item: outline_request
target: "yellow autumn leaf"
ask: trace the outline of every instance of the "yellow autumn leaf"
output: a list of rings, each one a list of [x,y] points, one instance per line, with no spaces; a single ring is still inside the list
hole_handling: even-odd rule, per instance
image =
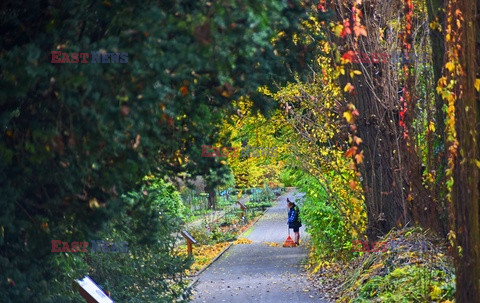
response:
[[[478,168],[480,168],[480,162],[477,158],[477,160],[475,160],[475,162]]]
[[[333,27],[333,30],[332,30],[335,35],[335,36],[340,37],[341,33],[343,29],[343,25],[341,24],[339,24]]]
[[[354,90],[354,86],[350,83],[347,83],[344,88],[344,92],[348,92],[350,93]]]
[[[100,204],[99,204],[97,199],[96,198],[92,198],[89,202],[89,207],[93,209],[94,208],[99,208],[100,206]]]
[[[478,77],[475,81],[474,86],[478,93],[479,91],[480,93],[480,80]]]
[[[253,242],[249,239],[245,238],[240,237],[242,238],[238,238],[234,243],[235,244],[250,244]]]
[[[437,94],[441,94],[443,89],[443,87],[441,87],[440,85],[436,87]]]
[[[447,69],[448,70],[451,72],[453,72],[455,68],[455,66],[453,62],[449,61],[450,62],[447,62],[445,66]]]
[[[432,290],[430,294],[431,299],[435,300],[436,299],[440,298],[442,293],[442,291],[438,286],[434,286],[433,285]]]
[[[271,247],[279,247],[280,245],[278,243],[274,242],[262,242],[265,244]]]
[[[435,132],[436,128],[435,129],[435,125],[433,121],[430,121],[428,129],[432,132]]]
[[[343,113],[343,117],[347,120],[348,123],[352,123],[351,122],[353,118],[353,115],[348,111],[347,111]]]
[[[352,78],[356,75],[361,75],[362,73],[362,72],[357,70],[353,70],[349,72],[350,77]]]

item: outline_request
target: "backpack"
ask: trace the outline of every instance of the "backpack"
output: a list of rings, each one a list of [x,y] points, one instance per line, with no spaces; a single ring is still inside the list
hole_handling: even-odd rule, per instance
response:
[[[296,214],[296,220],[299,224],[301,226],[302,224],[300,216],[300,210],[298,206],[296,205],[295,204],[294,210]]]

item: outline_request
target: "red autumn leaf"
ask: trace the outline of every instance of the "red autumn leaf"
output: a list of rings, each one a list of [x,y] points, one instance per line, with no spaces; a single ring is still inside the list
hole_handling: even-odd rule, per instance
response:
[[[182,86],[180,89],[181,94],[182,96],[186,96],[188,92],[188,88],[186,86]]]
[[[361,164],[363,161],[364,155],[363,157],[363,153],[364,152],[360,153],[356,155],[355,154],[355,159],[357,164]]]
[[[354,190],[356,189],[357,185],[357,184],[354,180],[350,180],[349,183],[351,189]]]
[[[356,154],[356,152],[358,148],[355,146],[351,147],[351,148],[347,150],[346,155],[346,157],[350,157]]]
[[[354,29],[355,36],[357,36],[357,37],[361,35],[366,36],[367,36],[367,34],[365,26],[361,25],[357,26],[354,26],[353,31]]]
[[[340,34],[342,38],[345,38],[345,36],[351,34],[352,32],[350,26],[350,21],[349,19],[345,19],[344,21],[343,19],[343,28],[341,34]]]
[[[349,62],[354,62],[354,58],[356,58],[356,55],[354,51],[350,50],[346,52],[342,55],[342,58],[345,60],[351,61]]]

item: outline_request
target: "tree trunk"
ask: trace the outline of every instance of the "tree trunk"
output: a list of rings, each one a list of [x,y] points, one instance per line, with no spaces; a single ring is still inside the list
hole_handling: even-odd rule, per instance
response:
[[[456,303],[480,302],[480,237],[479,214],[479,170],[477,164],[479,157],[478,146],[477,125],[473,122],[478,120],[477,97],[474,86],[477,72],[476,53],[476,38],[475,31],[477,20],[475,15],[477,10],[475,1],[463,0],[457,0],[457,8],[462,12],[464,20],[461,24],[459,43],[461,47],[459,54],[459,62],[465,72],[459,78],[459,96],[455,104],[455,126],[457,134],[458,147],[455,156],[454,168],[453,201],[455,213],[455,227],[457,248],[455,252],[456,256]],[[454,4],[452,11],[457,11]]]
[[[432,197],[436,204],[436,209],[439,219],[440,232],[445,236],[448,232],[448,219],[444,214],[448,214],[448,209],[445,198],[446,194],[445,188],[445,170],[447,166],[445,149],[445,114],[443,110],[444,102],[439,94],[435,94],[435,109],[434,113],[435,131],[432,135],[430,133],[428,139],[429,151],[428,155],[427,168],[429,172],[433,172],[435,177],[434,187],[431,191]],[[442,69],[444,64],[445,44],[445,39],[443,33],[437,29],[430,29],[430,43],[432,51],[433,84],[435,88],[442,74]],[[445,20],[445,14],[443,8],[444,0],[427,0],[427,5],[428,19],[429,23],[438,22],[444,31]]]
[[[401,161],[399,145],[399,138],[401,131],[398,125],[398,111],[393,104],[397,101],[390,100],[391,106],[385,108],[376,103],[375,98],[362,77],[357,77],[354,83],[357,93],[354,99],[354,103],[360,114],[357,120],[357,127],[358,135],[363,141],[362,146],[364,154],[364,161],[360,168],[363,178],[362,182],[364,190],[368,218],[367,235],[372,240],[386,233],[395,227],[404,225],[406,221],[404,204],[405,198],[403,175],[401,168]],[[382,95],[379,88],[376,93]]]
[[[421,160],[419,156],[415,140],[417,135],[412,125],[416,112],[415,80],[408,66],[403,69],[404,76],[402,81],[396,62],[379,63],[363,62],[363,64],[354,64],[353,69],[361,70],[362,75],[350,80],[344,80],[342,85],[351,80],[355,88],[355,94],[346,97],[354,103],[360,115],[356,120],[357,134],[363,141],[361,146],[364,153],[364,161],[360,168],[363,178],[362,183],[364,190],[368,218],[367,235],[373,239],[388,232],[392,228],[404,226],[408,223],[418,223],[428,228],[438,230],[437,212],[429,191],[423,185]],[[362,23],[365,22],[368,35],[364,37],[358,37],[358,42],[350,40],[345,49],[350,49],[368,54],[391,52],[396,52],[412,42],[412,32],[406,32],[402,41],[395,35],[388,35],[388,23],[402,14],[411,25],[413,10],[408,1],[391,1],[387,7],[381,1],[363,1],[363,14]],[[349,8],[343,10],[340,3],[338,10],[341,16],[348,16],[350,12]],[[410,19],[405,17],[411,12]],[[386,43],[379,43],[384,39]]]
[[[215,210],[216,208],[216,192],[214,187],[208,186],[206,187],[206,191],[208,194],[208,208],[211,209]]]
[[[401,103],[403,114],[400,123],[403,129],[402,141],[405,140],[405,150],[400,154],[403,156],[402,165],[406,172],[405,176],[405,180],[408,187],[406,191],[407,208],[415,223],[435,231],[440,231],[440,227],[436,205],[432,199],[431,193],[426,188],[423,184],[423,173],[422,162],[419,156],[421,152],[418,145],[417,140],[418,132],[413,128],[414,119],[417,115],[418,109],[418,102],[416,88],[415,70],[411,65],[411,50],[415,49],[413,33],[413,18],[414,4],[412,0],[403,0],[405,27],[402,42],[402,52],[409,57],[402,66],[404,81],[402,89]]]

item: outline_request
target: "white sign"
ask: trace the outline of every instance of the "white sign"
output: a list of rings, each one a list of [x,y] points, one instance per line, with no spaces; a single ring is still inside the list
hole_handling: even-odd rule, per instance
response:
[[[99,303],[113,303],[115,302],[109,298],[99,287],[96,283],[87,276],[86,276],[81,280],[76,280],[80,286],[81,287],[94,299]]]

